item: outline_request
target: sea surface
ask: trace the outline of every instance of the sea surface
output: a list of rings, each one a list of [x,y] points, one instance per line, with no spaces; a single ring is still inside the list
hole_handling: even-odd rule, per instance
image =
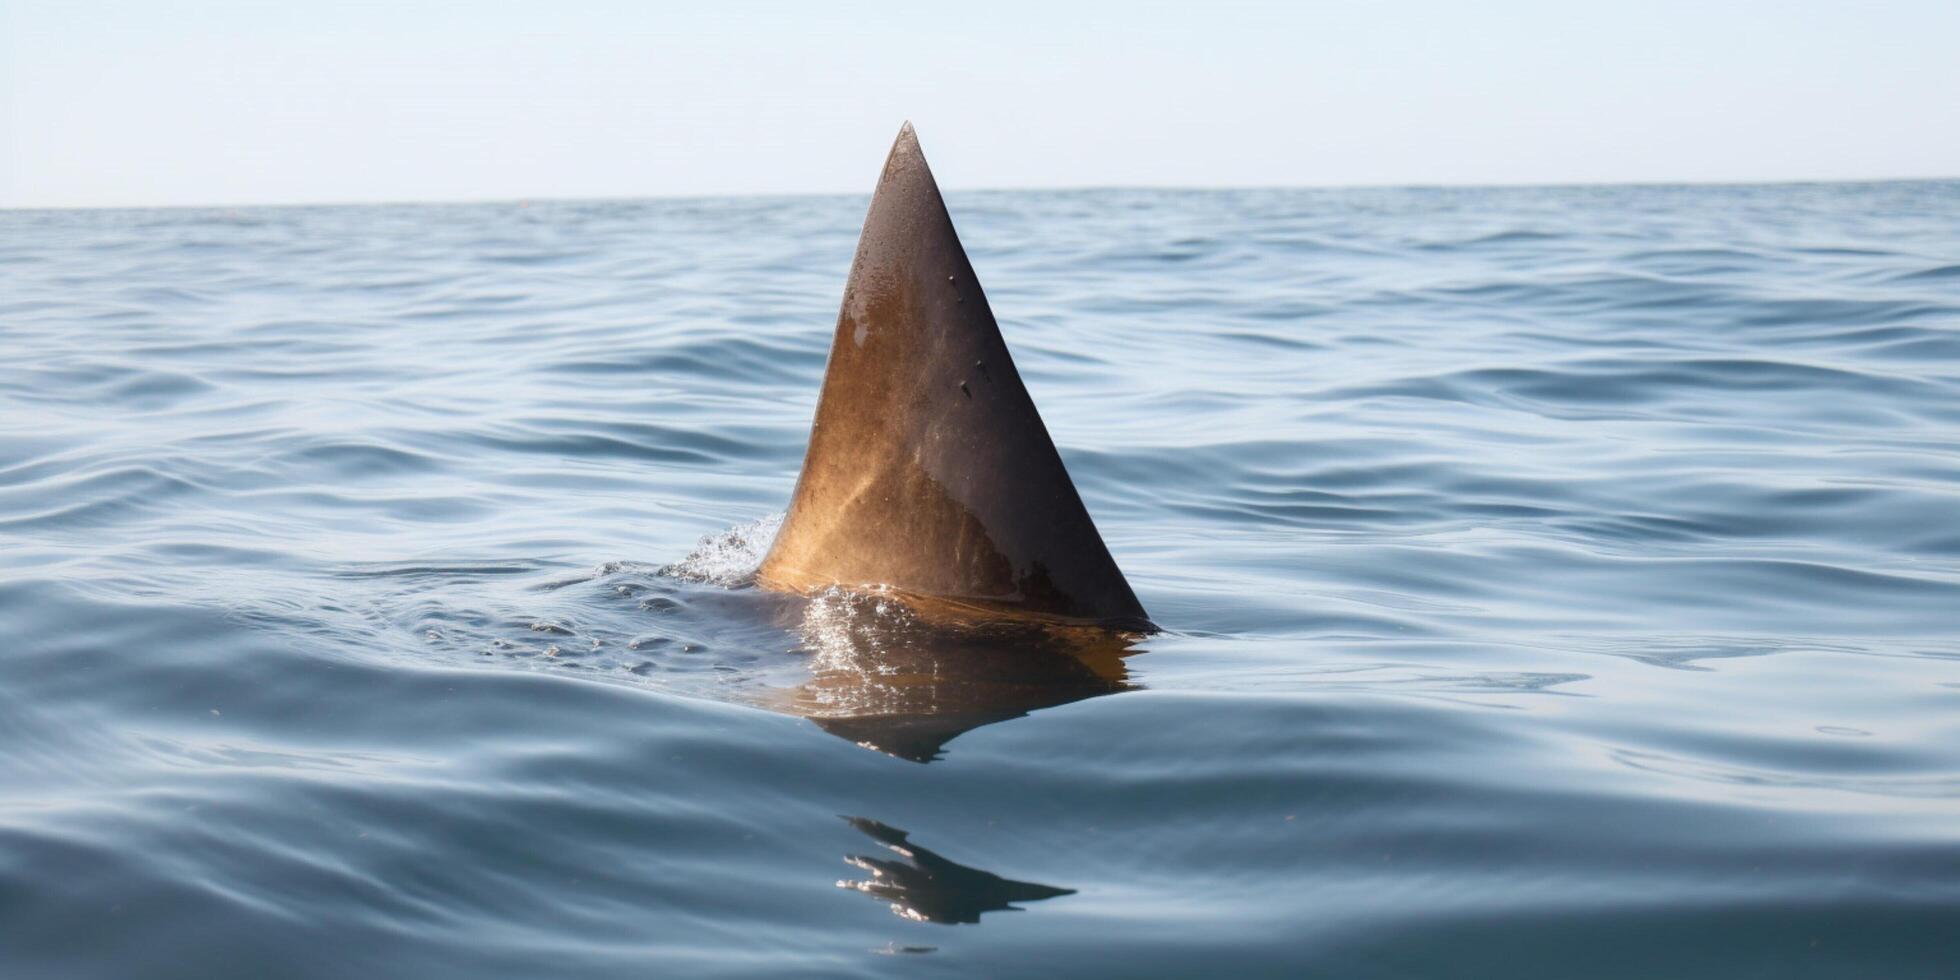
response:
[[[927,639],[877,597],[784,598],[745,586],[796,480],[864,197],[0,213],[0,974],[10,978],[880,976],[1953,977],[1960,968],[1960,182],[1788,186],[952,193],[949,204],[1024,377],[1112,551],[1162,632],[1108,650],[1097,669],[1050,683],[1041,650]]]

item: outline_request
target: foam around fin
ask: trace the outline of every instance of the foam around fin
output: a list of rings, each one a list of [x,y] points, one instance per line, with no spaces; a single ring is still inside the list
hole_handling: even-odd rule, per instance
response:
[[[843,300],[804,466],[780,534],[756,574],[759,584],[802,593],[828,587],[891,588],[928,612],[1003,615],[1148,629],[1146,614],[1098,534],[1018,374],[909,123],[898,134],[873,198]]]

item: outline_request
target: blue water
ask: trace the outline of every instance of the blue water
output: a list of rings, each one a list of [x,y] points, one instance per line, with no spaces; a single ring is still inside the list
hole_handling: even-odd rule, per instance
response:
[[[774,974],[1713,977],[1950,977],[1960,953],[1960,183],[1758,187],[953,194],[952,210],[1030,388],[1112,550],[1163,632],[1129,648],[1117,680],[1056,690],[994,681],[940,649],[908,651],[969,688],[927,688],[950,727],[901,745],[848,722],[896,699],[875,613],[741,588],[793,487],[864,198],[0,213],[0,974],[9,977],[623,977]]]

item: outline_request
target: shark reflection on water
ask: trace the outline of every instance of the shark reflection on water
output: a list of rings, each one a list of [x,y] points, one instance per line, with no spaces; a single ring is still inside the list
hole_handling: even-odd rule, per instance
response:
[[[838,880],[837,885],[890,903],[893,913],[910,920],[949,924],[978,924],[983,913],[991,911],[1021,911],[1011,903],[1034,901],[1073,894],[1074,890],[1008,879],[951,861],[931,850],[910,842],[906,832],[866,817],[844,817],[849,824],[900,857],[899,861],[859,855],[846,856],[845,862],[870,874],[866,880]]]
[[[1134,634],[1031,622],[939,623],[918,618],[907,606],[876,594],[836,591],[812,599],[796,631],[808,656],[809,680],[780,694],[768,707],[807,718],[828,733],[897,758],[926,764],[939,758],[947,742],[973,729],[1075,701],[1132,690],[1123,659],[1133,652]]]

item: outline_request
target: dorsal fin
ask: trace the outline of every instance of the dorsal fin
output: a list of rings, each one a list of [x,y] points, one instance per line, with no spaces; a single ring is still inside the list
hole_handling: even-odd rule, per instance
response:
[[[802,472],[786,519],[756,578],[767,587],[805,593],[826,587],[889,588],[930,608],[1148,629],[1146,614],[1102,542],[1018,373],[962,246],[909,122],[895,140],[871,203],[842,304]]]

